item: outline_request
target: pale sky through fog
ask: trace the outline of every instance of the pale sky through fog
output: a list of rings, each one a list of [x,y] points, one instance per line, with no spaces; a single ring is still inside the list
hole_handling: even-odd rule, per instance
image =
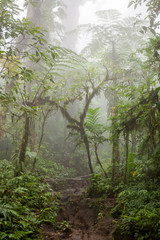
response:
[[[95,12],[101,10],[116,9],[126,17],[129,16],[136,16],[136,14],[144,11],[144,9],[143,7],[139,7],[138,10],[135,11],[133,7],[128,8],[128,3],[129,5],[130,0],[87,0],[89,1],[86,0],[86,3],[80,6],[79,10],[80,12],[79,24],[85,24],[89,23],[92,24],[97,22],[95,14]],[[78,44],[78,52],[82,49],[88,40],[88,37],[84,35],[83,35],[82,39],[80,36],[77,46]],[[22,7],[24,0],[17,0],[19,3],[21,7]],[[22,18],[24,16],[24,12],[22,12],[21,15]],[[63,0],[66,1],[66,4],[68,0]],[[80,0],[74,0],[77,1],[82,1]]]
[[[128,8],[128,3],[129,5],[130,0],[97,0],[91,1],[87,1],[84,5],[80,6],[80,15],[79,24],[89,24],[87,23],[93,24],[97,22],[95,14],[95,12],[101,10],[116,9],[125,17],[130,17],[134,16],[134,18],[137,14],[141,14],[144,16],[146,11],[144,5],[142,6],[138,6],[138,8],[136,9],[132,6]],[[88,41],[88,36],[85,35],[85,34],[79,39],[78,46],[78,51],[80,51]]]
[[[80,15],[79,24],[89,24],[87,23],[93,24],[97,22],[95,14],[95,12],[101,10],[116,9],[123,14],[126,15],[128,8],[127,8],[129,0],[97,0],[93,1],[89,1],[84,4],[85,5],[80,6]],[[89,40],[88,35],[84,34],[84,35],[80,37],[77,46],[77,51],[80,52],[84,47]]]
[[[99,10],[115,9],[119,10],[122,14],[126,14],[128,10],[128,8],[127,8],[129,0],[97,0],[94,2],[90,1],[86,2],[87,3],[80,7],[80,16],[79,23],[81,24],[90,23],[94,23],[95,21],[95,17],[94,13]]]

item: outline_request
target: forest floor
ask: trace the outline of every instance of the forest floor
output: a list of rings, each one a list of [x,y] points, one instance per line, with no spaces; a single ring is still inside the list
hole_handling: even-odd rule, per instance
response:
[[[60,181],[50,180],[48,181],[54,191],[53,193],[54,195],[56,191],[61,193],[61,209],[58,217],[58,221],[63,223],[62,225],[62,229],[58,231],[53,230],[51,227],[45,227],[45,230],[43,231],[44,239],[47,240],[107,240],[111,240],[115,229],[115,226],[113,222],[113,218],[111,216],[110,211],[115,205],[115,199],[109,198],[103,199],[103,205],[100,198],[95,198],[89,197],[85,190],[88,184],[88,176],[84,176],[82,177],[75,178],[64,180],[58,180]],[[102,209],[100,208],[102,204]]]

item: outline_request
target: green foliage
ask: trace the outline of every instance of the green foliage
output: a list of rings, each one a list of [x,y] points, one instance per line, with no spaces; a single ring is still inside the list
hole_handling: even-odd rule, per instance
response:
[[[109,179],[107,179],[101,176],[101,174],[95,174],[89,178],[90,182],[90,185],[87,189],[87,193],[88,191],[89,195],[93,197],[94,196],[101,196],[103,195],[110,196],[114,195],[113,189],[110,183]]]
[[[68,167],[64,167],[61,163],[56,163],[51,160],[46,160],[48,161],[42,160],[44,161],[38,161],[38,162],[37,166],[38,170],[42,176],[44,176],[54,178],[64,178],[73,177],[77,176],[77,173],[75,169],[73,168]]]
[[[94,109],[90,108],[88,110],[88,114],[86,118],[86,123],[87,127],[91,129],[93,132],[95,128],[98,124],[98,121],[100,117],[99,114],[100,107],[99,107]]]
[[[159,24],[159,20],[158,18],[160,11],[160,1],[158,0],[130,0],[130,2],[128,6],[129,7],[133,5],[135,10],[139,5],[142,5],[146,7],[147,9],[147,15],[148,13],[147,17],[149,20],[149,25],[151,27],[147,29],[152,30],[158,28]],[[155,31],[152,31],[153,34],[155,34]],[[146,19],[146,16],[145,17]]]
[[[14,169],[12,165],[6,161],[1,161],[0,166],[0,171],[3,170],[3,174],[0,179],[1,186],[0,187],[0,220],[1,218],[0,227],[0,239],[15,239],[19,240],[24,239],[41,239],[41,232],[40,232],[42,224],[49,224],[56,228],[56,220],[57,214],[59,207],[58,201],[56,196],[52,196],[49,186],[47,184],[43,183],[41,179],[30,172],[24,173],[20,176],[16,177],[13,176],[14,172]]]
[[[88,109],[88,113],[85,120],[85,125],[87,132],[87,134],[91,142],[99,144],[105,143],[103,142],[107,140],[106,139],[103,134],[106,132],[107,128],[101,123],[99,119],[100,119],[100,107],[94,109],[90,108]]]
[[[18,19],[20,11],[15,0],[0,0],[1,13],[0,20],[0,66],[1,70],[0,97],[1,123],[2,129],[0,137],[8,136],[5,130],[11,130],[11,136],[13,135],[13,147],[19,148],[18,141],[24,129],[24,116],[30,120],[39,120],[39,116],[47,110],[51,111],[60,107],[64,115],[68,117],[71,126],[77,131],[81,132],[84,122],[84,131],[81,136],[81,143],[85,133],[87,138],[87,145],[94,144],[95,152],[98,161],[98,146],[106,141],[104,134],[107,129],[100,121],[99,108],[90,108],[86,114],[92,96],[97,95],[103,86],[97,82],[103,83],[108,100],[111,117],[108,122],[113,124],[110,128],[112,133],[111,140],[116,136],[121,141],[117,148],[125,145],[126,149],[120,151],[121,156],[126,159],[126,169],[122,161],[122,166],[117,166],[117,172],[115,182],[120,182],[125,168],[130,185],[125,187],[122,183],[113,187],[109,179],[105,179],[99,174],[94,174],[90,179],[90,185],[87,190],[91,197],[115,197],[119,193],[116,207],[113,211],[113,215],[117,218],[117,230],[122,239],[134,239],[139,240],[152,239],[156,240],[160,239],[160,206],[159,202],[160,196],[159,182],[160,170],[159,162],[160,154],[160,130],[159,126],[160,118],[159,84],[160,38],[156,33],[159,23],[157,19],[160,5],[159,0],[134,0],[129,3],[136,8],[142,3],[146,4],[149,22],[149,30],[154,34],[145,48],[133,53],[141,44],[146,44],[146,38],[147,24],[140,21],[135,25],[135,18],[123,18],[117,10],[98,11],[97,15],[99,19],[99,24],[84,27],[89,31],[93,40],[83,52],[92,59],[96,60],[94,64],[88,62],[82,57],[67,49],[50,45],[46,41],[46,32],[32,23],[27,19]],[[31,172],[24,171],[21,175],[15,178],[14,173],[18,169],[5,160],[0,162],[0,239],[15,239],[20,240],[41,239],[41,227],[46,223],[63,230],[69,229],[70,225],[67,221],[57,224],[56,219],[59,208],[57,197],[53,197],[48,186],[41,179]],[[41,154],[40,143],[38,154],[36,150],[36,139],[38,124],[36,124],[34,136],[28,136],[32,131],[28,125],[28,130],[25,147],[22,149],[24,154],[23,164],[26,169],[31,169],[35,157],[38,161],[36,169],[40,174],[50,177],[62,177],[75,176],[77,172],[72,167],[77,165],[76,169],[81,168],[81,173],[84,173],[81,161],[84,155],[75,159],[75,155],[70,156],[70,149],[66,151],[65,147],[55,137],[55,148],[63,149],[58,157],[52,149],[48,152],[43,149],[44,158]],[[44,25],[49,23],[49,30],[54,25],[61,26],[58,22],[59,17],[63,10],[62,1],[51,1],[55,11],[45,8],[43,13]],[[83,102],[85,95],[86,105],[80,117],[81,122],[73,118],[67,108],[76,101]],[[101,198],[91,205],[99,210],[104,207]],[[131,151],[131,131],[135,131],[136,148],[132,145]],[[35,145],[31,151],[27,146],[31,137],[35,138]],[[128,143],[124,144],[123,134],[129,133]],[[14,158],[18,164],[19,153],[15,151]],[[41,11],[47,1],[41,1]],[[61,122],[59,131],[64,134]],[[62,31],[59,27],[57,33],[61,35]],[[102,218],[102,212],[99,212],[98,218]],[[96,63],[102,55],[101,63]],[[51,16],[48,23],[47,16]],[[57,157],[61,161],[57,164]],[[77,161],[74,166],[73,159]],[[21,145],[25,142],[22,138]],[[21,42],[24,38],[27,42]],[[103,81],[107,72],[107,78]]]
[[[0,38],[1,42],[0,51],[0,67],[1,71],[0,96],[1,103],[0,110],[2,112],[1,121],[2,129],[0,132],[0,139],[2,131],[2,138],[6,136],[6,132],[12,136],[14,140],[16,139],[16,149],[21,151],[17,154],[16,163],[20,165],[22,170],[24,163],[26,153],[27,153],[26,160],[30,159],[34,160],[34,154],[32,151],[32,155],[27,151],[27,147],[32,140],[31,138],[35,138],[34,145],[36,142],[36,138],[38,134],[38,130],[33,126],[41,114],[43,114],[43,110],[50,108],[50,112],[59,106],[60,101],[68,101],[71,97],[71,91],[74,96],[75,91],[77,93],[76,82],[74,88],[70,85],[70,89],[64,94],[64,88],[67,84],[64,75],[74,69],[78,68],[80,62],[85,62],[83,58],[70,50],[48,44],[46,40],[46,31],[41,28],[36,26],[26,18],[18,18],[21,11],[15,1],[6,0],[0,2],[1,15]],[[51,4],[54,7],[58,10],[60,5],[62,10],[62,2],[58,0]],[[40,5],[45,7],[45,1],[41,1]],[[25,119],[28,119],[27,127],[24,126]],[[51,15],[53,13],[52,9],[48,9]],[[35,152],[36,146],[32,146]],[[11,146],[11,142],[9,143],[9,150]],[[13,123],[15,127],[11,127]],[[19,138],[21,142],[18,142]]]
[[[138,240],[149,239],[153,239],[157,240],[160,238],[160,234],[159,230],[160,226],[160,205],[159,201],[160,197],[160,189],[158,183],[146,183],[142,182],[132,186],[126,186],[124,190],[118,194],[117,205],[113,211],[113,215],[116,217],[120,216],[117,222],[117,231],[125,239],[134,239]]]
[[[69,222],[65,220],[63,220],[58,227],[59,230],[66,231],[70,230],[71,226]]]
[[[97,199],[94,201],[89,205],[90,207],[95,209],[99,212],[98,216],[102,215],[100,214],[101,212],[100,211],[104,210],[104,200],[103,195],[102,197]]]
[[[100,109],[99,107],[94,109],[90,108],[88,109],[88,113],[84,122],[84,124],[87,136],[90,143],[90,144],[94,150],[95,155],[97,164],[99,164],[99,165],[101,169],[105,175],[106,177],[107,175],[104,169],[100,159],[99,157],[98,150],[98,146],[104,144],[105,140],[106,142],[107,140],[105,136],[105,133],[107,129],[108,128],[99,121],[100,117]]]
[[[137,174],[136,169],[136,160],[134,158],[134,154],[133,153],[129,153],[128,161],[127,172],[127,176],[128,180],[129,180],[133,181],[134,175],[136,175]]]

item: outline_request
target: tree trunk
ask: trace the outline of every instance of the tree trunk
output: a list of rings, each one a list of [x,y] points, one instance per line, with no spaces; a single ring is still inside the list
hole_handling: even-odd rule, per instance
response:
[[[36,157],[34,158],[33,165],[33,169],[34,171],[37,161],[37,157],[40,151],[41,146],[44,135],[45,125],[48,115],[50,112],[50,110],[49,110],[45,113],[47,114],[43,113],[43,119],[41,131],[41,134],[38,146]]]
[[[112,152],[112,181],[116,180],[115,179],[116,174],[118,171],[118,169],[120,161],[119,145],[119,133],[116,133],[113,139]]]
[[[136,152],[137,142],[136,130],[135,132],[134,129],[131,133],[131,152],[134,153]]]
[[[118,170],[120,161],[119,144],[119,134],[116,128],[114,132],[112,132],[113,137],[112,154],[112,181],[114,182],[116,174],[118,173]],[[111,41],[112,49],[112,56],[111,56],[113,63],[113,64],[116,68],[118,66],[117,61],[117,55],[115,41],[113,40]],[[112,109],[113,109],[112,112],[113,116],[116,116],[117,114],[117,104],[119,100],[118,96],[116,92],[117,91],[113,92],[113,96]],[[117,82],[117,75],[115,72],[113,79],[114,79],[113,84],[114,88],[116,86]],[[114,119],[112,123],[114,126]]]
[[[30,119],[26,114],[25,119],[25,124],[23,137],[21,143],[20,151],[19,156],[19,164],[17,174],[18,176],[23,170],[23,164],[25,160],[26,150],[28,142],[29,134],[29,125]]]
[[[96,142],[94,146],[95,148],[95,153],[97,162],[100,166],[102,170],[104,173],[105,177],[107,177],[107,174],[104,169],[98,155],[98,148]]]
[[[125,142],[125,148],[126,152],[125,157],[125,168],[124,179],[124,183],[127,183],[128,177],[128,163],[129,149],[129,133],[130,132],[126,131]]]
[[[33,152],[35,151],[36,143],[36,130],[35,123],[35,119],[31,119],[30,122],[30,129],[29,133],[30,131],[30,136],[29,141],[30,151]]]
[[[0,133],[0,139],[5,137],[5,132],[6,118],[7,111],[3,111],[5,112],[2,112],[0,116],[1,120],[1,124]]]
[[[80,135],[81,133],[81,138],[83,139],[86,149],[87,152],[88,162],[89,167],[92,174],[94,173],[92,165],[91,155],[90,150],[88,138],[86,134],[85,135],[85,131],[83,127],[81,125],[81,130]]]

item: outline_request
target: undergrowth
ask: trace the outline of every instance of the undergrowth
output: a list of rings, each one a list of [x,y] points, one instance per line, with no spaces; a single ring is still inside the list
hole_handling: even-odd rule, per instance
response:
[[[97,199],[97,201],[99,208],[104,209],[103,203],[103,199],[108,198],[116,198],[117,203],[115,207],[111,211],[113,217],[116,224],[116,230],[114,236],[114,240],[159,240],[160,238],[160,189],[159,180],[156,178],[147,177],[148,167],[141,165],[141,173],[139,167],[139,171],[135,177],[128,181],[128,184],[121,183],[115,186],[116,185],[111,184],[111,180],[103,178],[100,174],[93,175],[90,179],[90,185],[88,188],[88,192],[89,196],[99,198],[101,205]]]
[[[41,179],[32,173],[30,172],[22,173],[21,176],[14,177],[14,167],[8,161],[4,160],[0,162],[0,169],[1,173],[0,180],[0,239],[25,240],[35,239],[39,240],[43,239],[41,230],[43,225],[47,224],[57,227],[56,219],[59,208],[59,203],[57,197],[53,197],[47,184],[43,183]]]
[[[88,188],[87,187],[87,191],[89,195],[89,196],[94,197],[102,197],[104,195],[113,195],[113,188],[111,187],[110,180],[106,178],[104,178],[101,176],[102,175],[98,173],[93,175],[89,178],[90,184]]]
[[[160,181],[159,174],[157,174],[159,171],[159,167],[155,167],[159,162],[157,162],[157,157],[153,156],[153,158],[148,160],[143,161],[143,159],[138,161],[136,166],[134,170],[134,177],[128,180],[128,184],[124,185],[124,189],[118,194],[117,199],[117,204],[113,211],[113,215],[116,219],[117,229],[115,234],[116,236],[116,240],[122,239],[126,240],[130,239],[131,240],[160,240],[160,184],[159,186]]]
[[[110,178],[106,178],[101,175],[102,174],[97,173],[93,175],[89,178],[90,184],[88,188],[87,187],[87,191],[89,195],[89,196],[94,197],[105,197],[103,198],[110,197],[116,197],[118,193],[122,190],[124,186],[123,182],[116,185],[113,185],[111,180]]]
[[[160,187],[156,183],[146,186],[148,185],[144,183],[140,183],[133,186],[126,186],[126,189],[119,194],[117,200],[117,205],[113,211],[113,216],[118,218],[117,222],[117,228],[116,232],[122,236],[124,240],[132,239],[141,240],[156,240],[160,239]],[[115,238],[118,239],[120,238]]]

